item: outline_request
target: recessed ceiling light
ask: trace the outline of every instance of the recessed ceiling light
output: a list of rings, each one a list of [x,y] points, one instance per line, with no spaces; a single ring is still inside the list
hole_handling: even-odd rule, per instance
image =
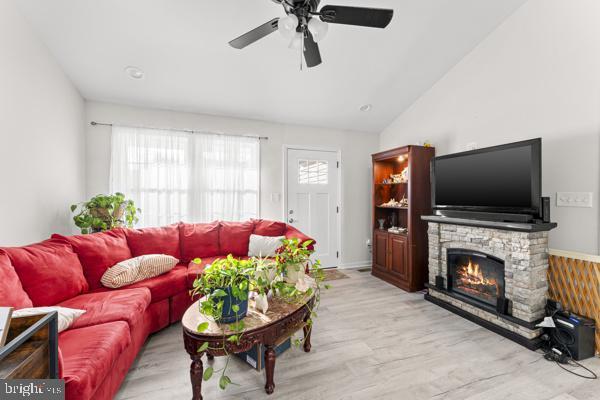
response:
[[[366,112],[371,111],[372,107],[372,104],[364,104],[366,105],[362,105],[359,109],[361,110],[359,111]]]
[[[141,79],[144,77],[144,73],[140,68],[133,66],[126,66],[125,71],[131,78],[136,79]]]

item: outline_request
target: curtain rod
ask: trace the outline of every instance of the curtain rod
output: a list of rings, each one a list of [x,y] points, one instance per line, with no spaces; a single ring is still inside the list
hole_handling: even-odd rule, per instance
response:
[[[210,132],[206,132],[190,130],[185,129],[167,128],[148,127],[140,126],[129,126],[129,127],[142,129],[161,130],[172,130],[189,133],[196,134],[206,133],[213,134],[228,136],[246,137],[251,138],[255,138],[261,140],[269,140],[269,137],[264,136],[242,135],[231,134]],[[108,126],[112,127],[114,125],[111,123],[104,123],[92,121],[90,123],[91,126]],[[127,126],[126,124],[122,126]]]

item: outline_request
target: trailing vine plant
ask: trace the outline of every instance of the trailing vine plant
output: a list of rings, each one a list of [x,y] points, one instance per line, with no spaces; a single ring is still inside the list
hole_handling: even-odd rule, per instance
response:
[[[193,285],[192,296],[201,295],[203,300],[199,303],[201,313],[217,322],[221,321],[226,297],[231,295],[232,299],[228,302],[231,306],[231,310],[226,310],[227,314],[232,310],[235,315],[235,321],[222,328],[223,332],[228,331],[232,333],[224,336],[220,347],[214,348],[209,348],[209,343],[205,341],[196,352],[201,353],[207,350],[219,350],[226,354],[227,358],[224,368],[215,371],[211,365],[203,372],[203,380],[209,380],[216,373],[220,373],[219,387],[224,390],[228,385],[233,383],[231,379],[226,373],[231,355],[227,348],[227,342],[239,345],[242,338],[245,325],[239,314],[240,310],[239,303],[248,300],[250,280],[254,270],[250,261],[235,259],[231,254],[225,259],[218,259],[208,266],[200,276],[195,280]],[[197,328],[197,332],[202,332],[209,328],[208,322],[202,322]],[[194,263],[200,264],[201,260],[195,258]]]

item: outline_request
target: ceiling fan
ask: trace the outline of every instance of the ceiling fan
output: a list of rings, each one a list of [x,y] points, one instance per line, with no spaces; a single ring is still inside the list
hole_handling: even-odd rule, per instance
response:
[[[385,9],[327,5],[318,10],[320,0],[271,0],[282,5],[287,15],[286,17],[273,19],[229,42],[231,46],[237,49],[241,49],[278,30],[285,39],[289,40],[289,47],[295,49],[302,49],[307,67],[314,67],[322,63],[321,55],[318,44],[327,34],[329,23],[362,26],[366,27],[385,28],[390,22],[393,16],[393,10]]]

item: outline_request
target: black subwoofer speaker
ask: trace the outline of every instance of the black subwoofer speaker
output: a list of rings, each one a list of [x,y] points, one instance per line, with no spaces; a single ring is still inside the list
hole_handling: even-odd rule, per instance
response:
[[[567,348],[572,358],[578,361],[595,356],[595,321],[578,316],[574,314],[565,314],[559,313],[554,316],[554,321],[557,328],[548,330],[551,337],[554,342]]]

